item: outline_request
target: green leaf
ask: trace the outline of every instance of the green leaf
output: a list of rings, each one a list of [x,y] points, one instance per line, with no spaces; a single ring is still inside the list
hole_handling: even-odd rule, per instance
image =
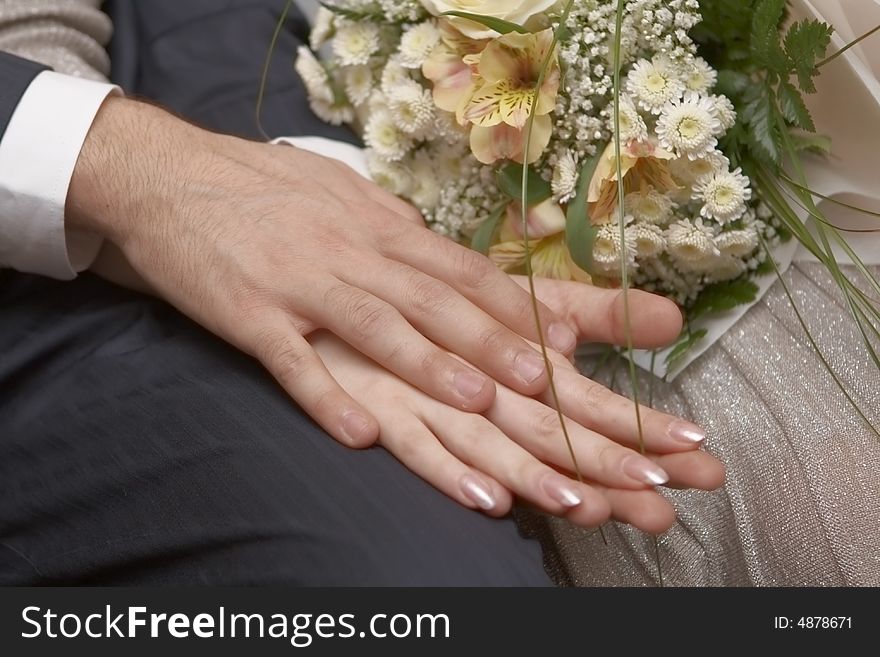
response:
[[[441,13],[444,16],[451,16],[461,18],[478,23],[501,34],[507,34],[512,32],[516,32],[522,34],[528,34],[531,32],[524,27],[512,22],[488,16],[485,16],[473,13],[458,11],[449,11]]]
[[[786,0],[758,0],[754,10],[752,23],[751,46],[752,54],[757,62],[764,67],[781,74],[787,74],[790,69],[790,63],[781,46],[780,27],[786,7]]]
[[[731,97],[739,96],[746,91],[751,83],[750,77],[744,73],[727,69],[718,72],[718,79],[716,89],[718,93]]]
[[[504,215],[507,208],[507,204],[502,204],[491,213],[482,223],[472,237],[471,248],[483,254],[488,254],[490,246],[496,232],[501,219]]]
[[[320,5],[333,13],[353,21],[362,21],[366,19],[373,19],[381,17],[374,11],[358,11],[338,6],[324,2],[319,2]]]
[[[592,223],[589,216],[588,205],[589,187],[605,147],[600,145],[596,154],[585,162],[580,173],[576,195],[568,204],[566,214],[566,243],[573,260],[580,268],[589,273],[593,273],[593,246],[598,230]]]
[[[801,90],[807,93],[816,93],[814,78],[820,73],[816,65],[825,57],[834,29],[830,26],[817,20],[806,20],[795,24],[790,29],[785,37],[785,50],[793,70],[797,75]]]
[[[496,179],[499,189],[512,200],[521,202],[522,196],[523,165],[516,163],[509,163],[496,172]],[[542,178],[533,168],[529,166],[528,181],[528,190],[527,200],[530,208],[552,197],[552,188],[550,183]]]
[[[686,355],[704,339],[708,332],[707,329],[701,329],[691,333],[684,333],[679,341],[666,358],[667,371],[673,370]]]
[[[764,92],[748,105],[745,110],[745,116],[750,128],[749,142],[763,159],[777,166],[781,163],[781,152],[782,148],[781,139],[778,133],[773,91],[767,86]]]
[[[770,259],[772,256],[768,255],[768,259],[761,263],[754,271],[755,275],[760,276],[764,276],[774,274],[776,270],[773,263]]]
[[[793,146],[797,152],[809,151],[821,155],[827,155],[831,153],[832,147],[832,142],[829,136],[796,131],[791,131],[790,138]]]
[[[715,284],[706,287],[701,293],[695,302],[689,307],[687,312],[688,318],[692,320],[707,314],[720,313],[754,301],[757,297],[759,290],[758,286],[747,278],[741,278],[733,281]]]
[[[785,118],[791,123],[809,132],[816,132],[816,126],[799,90],[789,82],[783,81],[780,85],[778,90],[779,104],[781,110]]]

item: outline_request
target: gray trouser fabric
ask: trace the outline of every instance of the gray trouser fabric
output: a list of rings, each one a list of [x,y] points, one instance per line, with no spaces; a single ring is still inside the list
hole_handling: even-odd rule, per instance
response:
[[[357,452],[340,446],[313,424],[257,365],[162,303],[115,287],[87,274],[68,284],[6,271],[0,279],[0,584],[159,584],[170,583],[346,585],[549,585],[537,543],[520,537],[512,520],[494,520],[460,507],[409,472],[381,448]],[[127,89],[145,93],[202,124],[253,136],[253,98],[262,59],[281,2],[152,1],[148,3],[115,3],[116,44],[129,43]],[[294,29],[285,32],[278,61],[287,62],[275,76],[266,112],[266,124],[277,134],[315,133],[320,126],[309,114],[290,64],[300,37]]]

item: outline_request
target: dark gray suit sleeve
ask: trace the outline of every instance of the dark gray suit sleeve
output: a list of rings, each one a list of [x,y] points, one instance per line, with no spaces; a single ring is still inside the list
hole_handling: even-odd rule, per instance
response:
[[[17,106],[26,90],[37,75],[48,68],[44,65],[0,51],[0,139],[5,135],[6,129]]]

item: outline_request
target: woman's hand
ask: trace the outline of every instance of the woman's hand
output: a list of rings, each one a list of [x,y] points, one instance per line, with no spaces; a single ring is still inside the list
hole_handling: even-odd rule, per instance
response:
[[[316,329],[326,328],[370,358],[444,405],[480,413],[495,400],[495,380],[526,395],[540,394],[549,384],[542,359],[526,340],[536,340],[528,295],[487,259],[424,228],[414,210],[342,164],[298,149],[248,142],[199,130],[151,106],[113,97],[105,103],[88,136],[72,179],[67,208],[68,225],[102,235],[119,247],[125,258],[155,292],[186,314],[242,350],[258,358],[292,396],[328,433],[352,447],[369,445],[379,433],[374,415],[342,389],[304,338]],[[542,306],[546,339],[562,352],[575,347],[574,330]]]
[[[584,484],[573,478],[574,465],[557,416],[546,395],[537,401],[500,385],[494,402],[485,417],[460,411],[428,397],[354,351],[328,333],[315,334],[311,342],[333,375],[380,420],[380,443],[409,468],[461,504],[496,516],[507,513],[515,496],[583,526],[595,526],[612,517],[653,533],[667,530],[675,518],[673,507],[654,489],[659,485],[713,489],[723,484],[723,468],[717,460],[698,449],[704,438],[702,430],[687,422],[643,407],[642,412],[646,457],[637,452],[639,441],[633,403],[578,374],[563,358],[557,358],[556,382],[572,446]],[[583,286],[548,282],[541,287],[560,303],[556,310],[565,310],[572,299],[590,308],[605,309],[583,325],[584,336],[597,341],[613,342],[621,329],[615,311],[614,293]],[[638,299],[644,308],[633,324],[633,336],[645,347],[654,340],[667,342],[676,336],[681,322],[674,305],[650,294]]]

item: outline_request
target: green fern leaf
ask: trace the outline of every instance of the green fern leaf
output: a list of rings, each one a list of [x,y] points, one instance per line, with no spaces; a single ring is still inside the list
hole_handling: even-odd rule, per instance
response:
[[[814,79],[819,73],[817,65],[825,56],[834,30],[831,26],[816,20],[809,20],[797,23],[790,28],[785,38],[785,51],[793,70],[797,76],[801,90],[806,93],[816,93]]]
[[[784,80],[780,85],[778,90],[779,98],[779,105],[782,112],[787,121],[809,132],[816,132],[816,126],[800,92],[794,85]]]

